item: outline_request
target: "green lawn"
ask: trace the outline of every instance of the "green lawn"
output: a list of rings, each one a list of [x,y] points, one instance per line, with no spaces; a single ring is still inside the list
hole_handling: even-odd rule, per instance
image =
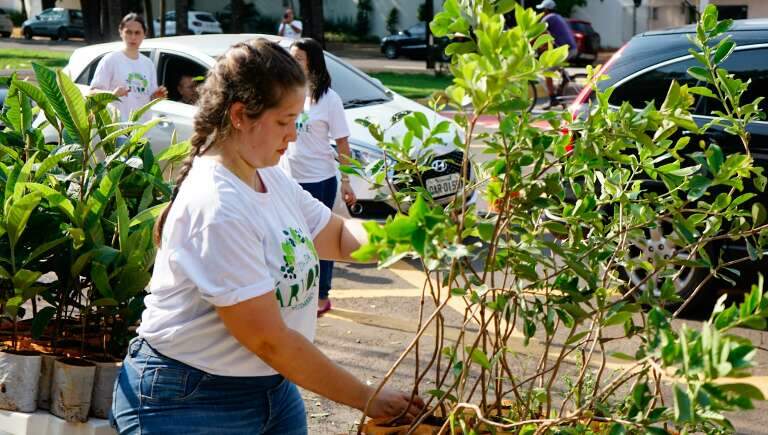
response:
[[[436,76],[431,74],[402,74],[386,72],[380,73],[371,73],[370,76],[377,78],[387,87],[396,92],[408,98],[415,99],[427,98],[437,91],[444,91],[452,82],[453,78],[449,75]]]
[[[38,50],[16,49],[4,49],[0,51],[0,69],[31,69],[33,62],[52,67],[62,67],[66,65],[71,53],[65,52]]]

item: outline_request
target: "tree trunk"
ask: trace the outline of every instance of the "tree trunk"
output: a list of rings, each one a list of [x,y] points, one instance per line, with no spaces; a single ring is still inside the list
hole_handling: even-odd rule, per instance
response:
[[[123,10],[124,0],[107,0],[106,10],[108,18],[107,21],[108,25],[105,33],[106,39],[112,41],[120,39],[118,28],[123,16]]]
[[[426,65],[427,69],[435,70],[434,42],[434,38],[429,25],[433,19],[434,15],[434,5],[433,0],[426,0],[425,5],[425,11],[426,31],[425,35],[426,39]]]
[[[166,14],[166,0],[160,0],[160,10],[159,14],[160,32],[160,36],[163,37],[166,35],[166,22],[165,18]]]
[[[143,0],[144,17],[146,21],[147,25],[147,36],[150,38],[155,38],[154,23],[152,4],[152,0]]]
[[[323,9],[323,0],[300,0],[301,17],[303,26],[302,37],[309,37],[316,40],[325,48],[323,21],[324,16]]]
[[[243,26],[242,13],[244,6],[244,0],[231,0],[231,26],[230,33],[243,33]]]
[[[26,0],[21,0],[21,11],[20,11],[23,18],[25,20],[29,18],[27,14],[28,14],[26,6]]]
[[[81,9],[83,14],[84,26],[84,34],[86,42],[90,44],[100,43],[104,41],[103,35],[101,30],[102,28],[101,17],[102,13],[101,2],[98,0],[81,0]]]
[[[184,35],[189,34],[188,24],[188,20],[189,0],[175,0],[176,24],[176,35]]]

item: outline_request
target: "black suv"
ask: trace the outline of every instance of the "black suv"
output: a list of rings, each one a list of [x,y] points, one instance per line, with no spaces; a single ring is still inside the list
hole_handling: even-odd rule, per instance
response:
[[[663,102],[672,81],[693,86],[703,85],[687,73],[688,68],[699,64],[687,51],[694,46],[687,38],[695,33],[695,27],[691,25],[667,30],[648,32],[635,36],[610,59],[603,68],[603,72],[610,77],[597,85],[601,89],[616,87],[608,102],[617,107],[626,101],[639,110],[645,107],[646,103],[653,100],[657,107]],[[737,48],[722,66],[738,78],[752,81],[742,101],[752,101],[759,96],[768,96],[768,19],[753,20],[736,20],[729,34],[737,44]],[[768,121],[757,121],[748,126],[751,136],[750,151],[757,165],[762,166],[768,175]],[[731,152],[743,152],[743,146],[736,137],[725,132],[721,128],[712,127],[700,138],[692,138],[690,152],[700,151],[697,145],[700,139],[707,143],[718,143],[726,156]],[[768,272],[768,262],[765,258],[755,262],[749,261],[738,264],[739,276],[732,276],[738,287],[747,288],[757,280],[757,271]],[[708,271],[694,270],[683,270],[676,285],[679,294],[684,297],[696,288]],[[698,97],[693,110],[696,123],[701,126],[711,120],[713,111],[721,109],[714,99]],[[726,239],[721,246],[724,252],[723,262],[746,257],[748,253],[743,241],[735,242]],[[724,281],[712,280],[700,294],[708,296],[696,302],[711,303],[717,298],[717,292],[735,287]],[[569,109],[576,116],[586,116],[589,100],[595,97],[586,87]],[[752,191],[758,195],[752,199],[768,205],[768,193]],[[768,109],[768,100],[763,100],[761,105],[764,112]],[[661,234],[661,244],[654,240],[659,247],[666,242],[665,234]],[[635,246],[637,255],[642,256],[642,248]],[[754,187],[744,186],[748,191]]]
[[[380,46],[382,53],[389,59],[394,59],[400,56],[404,56],[412,58],[426,58],[426,23],[421,22],[393,35],[386,36],[382,38]],[[451,42],[447,37],[434,38],[435,59],[444,62],[450,61],[450,57],[444,51],[445,47]]]

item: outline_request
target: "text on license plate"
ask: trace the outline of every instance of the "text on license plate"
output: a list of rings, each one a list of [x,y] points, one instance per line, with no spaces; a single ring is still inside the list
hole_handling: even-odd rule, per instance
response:
[[[437,197],[456,193],[459,187],[460,178],[458,173],[455,173],[447,175],[429,179],[426,180],[426,186],[427,190],[433,197]]]

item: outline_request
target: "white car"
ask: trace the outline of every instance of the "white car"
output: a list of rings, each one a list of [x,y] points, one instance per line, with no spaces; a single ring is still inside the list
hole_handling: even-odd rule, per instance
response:
[[[5,9],[0,8],[0,34],[3,37],[10,37],[13,31],[13,24],[8,13]]]
[[[277,41],[286,48],[291,41],[275,36],[251,34],[221,34],[223,35],[185,36],[148,39],[144,41],[140,51],[154,62],[158,70],[158,82],[169,89],[169,98],[152,106],[148,116],[163,120],[146,134],[155,152],[166,148],[175,129],[180,139],[191,138],[193,117],[198,107],[180,102],[176,88],[181,75],[203,76],[225,50],[237,42],[262,37]],[[350,142],[352,157],[364,164],[379,159],[384,155],[367,129],[354,121],[360,118],[366,118],[385,127],[389,125],[393,115],[404,111],[423,112],[432,126],[446,119],[430,109],[384,88],[381,83],[326,51],[325,60],[332,79],[332,87],[342,99],[351,133]],[[430,145],[428,149],[415,147],[415,152],[428,152],[434,156],[431,162],[432,169],[422,175],[427,189],[441,202],[451,201],[458,189],[460,166],[464,154],[453,143],[458,130],[452,123],[450,131],[440,136],[442,143]],[[80,48],[74,51],[65,70],[81,88],[86,93],[98,63],[105,54],[121,48],[121,43],[107,43]],[[374,189],[365,179],[351,176],[351,182],[359,201],[350,211],[355,215],[371,218],[381,218],[393,212],[394,205],[383,190]],[[386,131],[389,137],[401,137],[407,130],[402,120]]]
[[[196,11],[190,10],[188,13],[188,28],[191,33],[196,35],[209,34],[219,34],[223,33],[220,23],[211,13],[203,11]],[[165,14],[166,31],[164,35],[169,36],[176,35],[176,15],[175,11],[170,11]],[[154,31],[155,35],[160,35],[160,21],[157,17],[153,22]]]

